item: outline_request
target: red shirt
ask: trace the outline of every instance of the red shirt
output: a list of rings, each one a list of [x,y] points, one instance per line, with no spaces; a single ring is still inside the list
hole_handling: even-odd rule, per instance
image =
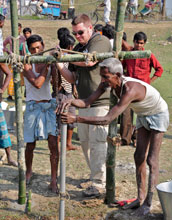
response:
[[[160,77],[162,75],[163,71],[163,69],[159,62],[154,55],[152,53],[150,58],[146,58],[132,59],[125,60],[121,63],[123,63],[124,71],[126,70],[125,76],[127,76],[141,80],[150,84],[150,78],[152,67],[156,70],[155,71],[154,76]]]

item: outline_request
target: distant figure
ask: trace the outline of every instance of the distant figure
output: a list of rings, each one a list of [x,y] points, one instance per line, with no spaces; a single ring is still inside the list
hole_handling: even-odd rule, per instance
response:
[[[4,49],[2,50],[8,54],[12,53],[12,36],[8,36],[4,41],[3,43]],[[14,95],[14,86],[13,77],[12,77],[8,86],[8,95],[7,99],[10,101],[14,99],[12,98]],[[25,42],[26,39],[25,38],[22,34],[21,36],[22,27],[21,23],[18,23],[18,30],[19,44],[19,48],[20,46],[23,42]],[[9,67],[11,71],[12,73],[13,71],[10,65],[9,66]]]
[[[100,7],[104,7],[104,21],[106,24],[110,24],[110,19],[111,5],[111,0],[104,0],[104,2],[100,4]]]
[[[8,36],[4,41],[3,44],[4,48],[4,52],[7,52],[5,53],[10,54],[12,51],[12,36]],[[22,28],[22,24],[20,23],[18,23],[18,33],[19,41],[19,45],[20,47],[21,43],[25,42],[26,39],[25,38],[22,34],[21,36]],[[7,46],[9,45],[9,50]]]
[[[47,2],[46,2],[43,0],[32,0],[33,2],[36,1],[37,2],[36,7],[38,13],[41,13],[42,11],[42,7],[43,7],[47,8],[48,6]]]
[[[74,84],[69,83],[59,72],[58,75],[58,85],[54,86],[56,87],[53,86],[53,93],[52,97],[57,97],[58,101],[60,102],[65,99],[73,97],[72,95]],[[61,28],[59,28],[57,32],[57,36],[59,40],[59,45],[61,49],[73,50],[74,44],[75,44],[75,40],[73,36],[71,36],[69,31],[67,28],[63,27]],[[73,131],[74,127],[75,127],[73,123],[67,125],[67,145],[66,147],[68,151],[74,150],[78,149],[76,147],[72,145],[72,139]],[[69,112],[75,114],[76,109],[72,106],[69,108]],[[63,64],[68,68],[69,63],[67,62]],[[60,140],[60,135],[58,137],[58,143]],[[59,117],[59,124],[61,124],[60,119]],[[63,55],[64,55],[68,53],[63,53]],[[60,129],[59,128],[59,132],[60,134]]]
[[[1,148],[5,149],[6,157],[7,155],[8,164],[13,166],[17,166],[17,162],[16,162],[12,159],[11,152],[11,141],[10,137],[8,133],[7,126],[3,111],[1,106],[2,96],[8,85],[12,76],[12,74],[9,69],[5,63],[0,63],[0,148]],[[4,25],[5,17],[4,15],[0,14],[0,56],[3,56],[3,42],[2,29]],[[6,76],[4,81],[3,77],[4,78],[4,73]]]
[[[24,55],[23,56],[27,54],[31,54],[30,53],[28,49],[27,42],[25,42],[27,41],[23,42],[20,44],[19,51],[20,51],[20,55]],[[23,36],[24,36],[26,40],[30,37],[32,33],[32,32],[31,28],[27,27],[23,29]]]
[[[133,19],[137,19],[138,9],[138,0],[129,0],[128,5],[127,6],[130,14],[129,15],[129,20],[131,20],[131,15],[135,18]]]
[[[114,41],[115,27],[113,25],[107,24],[104,26],[103,26],[102,30],[102,34],[107,37],[110,41],[112,48],[113,48]]]
[[[26,41],[22,43],[21,42],[19,49],[19,51],[20,55],[25,56],[25,55],[29,55],[30,54],[27,44],[27,42]],[[23,34],[26,40],[30,37],[32,33],[32,32],[31,28],[27,27],[23,29]],[[23,73],[24,72],[20,73],[21,79],[21,86],[24,86],[24,80]],[[26,94],[26,89],[25,92]]]
[[[99,32],[102,36],[102,33],[103,25],[101,24],[96,24],[94,27],[94,31],[97,32]]]

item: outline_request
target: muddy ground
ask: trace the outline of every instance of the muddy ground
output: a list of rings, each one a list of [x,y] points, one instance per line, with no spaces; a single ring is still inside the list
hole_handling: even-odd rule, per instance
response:
[[[34,219],[50,220],[58,219],[59,207],[59,196],[49,191],[48,186],[50,179],[50,173],[49,152],[46,140],[38,142],[38,143],[34,153],[33,170],[33,175],[31,185],[27,189],[27,193],[30,189],[32,192],[32,203],[31,212],[26,215],[26,205],[20,205],[17,203],[18,195],[18,169],[7,165],[6,162],[2,165],[0,165],[0,219],[10,220],[21,219],[19,220]],[[153,199],[153,204],[150,216],[137,218],[132,214],[133,210],[125,211],[118,207],[111,208],[104,204],[104,195],[98,198],[91,198],[87,199],[83,197],[82,192],[88,185],[89,183],[85,182],[89,179],[89,171],[83,156],[79,141],[76,138],[76,132],[73,139],[73,143],[77,146],[78,150],[67,152],[66,177],[66,188],[68,197],[66,198],[65,205],[65,212],[66,220],[101,220],[105,219],[112,220],[133,220],[137,219],[144,220],[163,220],[162,210],[156,190]],[[117,148],[116,161],[116,199],[122,200],[136,197],[135,166],[134,167],[133,154],[135,149],[131,146]],[[70,27],[70,21],[28,21],[21,21],[24,27],[28,26],[32,28],[34,33],[42,35],[46,44],[46,49],[53,47],[56,40],[56,32],[59,27],[64,26]],[[171,153],[172,155],[171,141],[172,137],[171,133],[172,129],[172,125],[170,125],[169,129],[164,138],[160,156],[160,175],[159,182],[167,181],[171,179],[172,175],[171,164],[172,164]],[[127,23],[126,28],[131,36],[136,29],[150,29],[150,30],[159,28],[162,32],[172,27],[171,23],[162,23],[156,26],[141,24]],[[16,133],[10,133],[13,145],[12,150],[12,154],[15,159],[17,158]],[[4,28],[4,37],[9,34],[10,26],[10,22],[6,20],[6,24]],[[2,155],[4,151],[0,150],[0,155]],[[14,105],[13,101],[10,105]]]

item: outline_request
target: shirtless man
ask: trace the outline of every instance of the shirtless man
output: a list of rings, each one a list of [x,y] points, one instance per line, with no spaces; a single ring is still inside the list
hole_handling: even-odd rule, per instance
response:
[[[131,107],[138,116],[136,125],[137,131],[137,144],[134,156],[136,168],[136,177],[138,193],[137,200],[130,204],[127,208],[140,207],[135,211],[135,215],[145,215],[149,213],[151,207],[154,188],[157,183],[159,170],[158,158],[164,132],[167,130],[169,123],[169,116],[168,107],[166,103],[160,95],[158,91],[150,85],[140,80],[123,76],[123,70],[121,62],[117,59],[113,58],[108,58],[99,64],[100,68],[101,82],[98,88],[91,96],[86,99],[75,99],[66,100],[58,111],[61,112],[61,118],[63,123],[83,123],[97,125],[107,125],[116,118],[129,106]],[[117,96],[119,100],[117,104],[109,111],[107,115],[103,116],[86,117],[82,116],[74,116],[68,113],[62,113],[64,108],[69,106],[71,104],[76,107],[83,108],[87,107],[101,95],[104,93],[107,87],[111,87],[113,94]],[[149,166],[148,191],[146,196],[146,194],[146,162]]]

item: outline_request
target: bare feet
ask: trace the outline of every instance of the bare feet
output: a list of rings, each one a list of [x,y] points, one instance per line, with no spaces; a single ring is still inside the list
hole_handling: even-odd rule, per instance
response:
[[[67,151],[76,150],[77,150],[77,147],[75,147],[71,144],[72,145],[67,145]]]
[[[16,161],[12,160],[8,160],[8,165],[16,167],[18,167],[18,163]]]
[[[26,185],[29,185],[31,181],[32,173],[33,172],[29,173],[26,172]]]
[[[150,207],[144,204],[140,206],[137,210],[132,213],[132,215],[139,216],[144,216],[150,213]]]
[[[49,184],[48,189],[50,190],[54,193],[58,193],[57,194],[59,193],[58,185],[57,187],[57,182],[55,181],[56,182],[53,181]]]
[[[140,201],[137,199],[129,204],[124,205],[122,208],[123,209],[131,209],[140,207]]]

